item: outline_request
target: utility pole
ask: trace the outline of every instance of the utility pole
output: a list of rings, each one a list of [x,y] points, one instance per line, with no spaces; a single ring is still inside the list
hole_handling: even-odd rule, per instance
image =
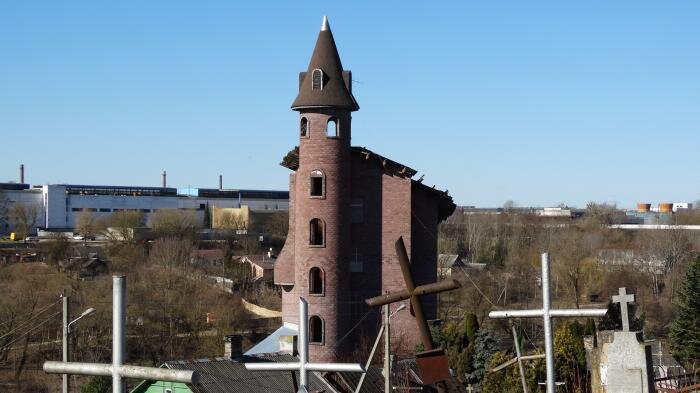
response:
[[[391,382],[391,366],[390,343],[390,304],[383,305],[384,313],[384,369],[385,393],[391,393],[392,389]]]
[[[70,318],[69,317],[69,298],[66,294],[66,292],[64,289],[62,296],[62,362],[69,362],[69,336],[68,327]],[[62,376],[62,393],[69,393],[69,375],[64,373]]]

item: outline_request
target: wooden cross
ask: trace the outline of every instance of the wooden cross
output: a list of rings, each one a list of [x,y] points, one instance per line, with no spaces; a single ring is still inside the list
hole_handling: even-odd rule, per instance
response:
[[[126,340],[125,330],[126,322],[125,310],[126,306],[126,281],[124,275],[114,275],[113,280],[113,317],[112,364],[104,364],[69,362],[46,361],[42,367],[46,373],[101,376],[112,376],[112,393],[123,393],[125,389],[122,378],[127,378],[168,381],[195,384],[199,381],[197,372],[190,370],[174,370],[162,368],[133,366],[123,364],[126,350],[125,346]]]
[[[541,271],[542,293],[543,305],[542,309],[528,310],[512,310],[492,311],[488,314],[490,318],[532,318],[539,317],[543,318],[545,339],[545,354],[547,378],[546,385],[547,389],[547,393],[555,393],[555,381],[554,358],[552,326],[551,318],[556,317],[601,317],[605,315],[607,311],[606,309],[551,309],[549,256],[547,252],[541,255]]]
[[[444,381],[450,377],[449,368],[442,348],[435,348],[427,321],[424,314],[420,297],[429,294],[434,294],[462,287],[457,280],[449,280],[423,285],[416,287],[410,268],[410,261],[408,257],[403,238],[399,237],[395,244],[395,248],[405,284],[404,290],[367,299],[366,303],[370,306],[379,306],[409,299],[414,316],[421,336],[421,340],[425,351],[416,355],[421,373],[421,380],[427,385],[435,383],[440,393],[447,391]]]
[[[628,303],[632,303],[635,301],[634,294],[626,294],[626,288],[622,287],[623,288],[619,288],[619,295],[612,296],[612,302],[620,304],[621,316],[622,323],[623,327],[623,331],[627,332],[630,331],[630,325],[628,311]]]
[[[522,356],[521,353],[519,342],[515,325],[511,325],[511,326],[516,353],[516,357],[509,360],[487,371],[490,373],[496,372],[501,370],[517,362],[519,367],[519,372],[521,380],[522,387],[524,393],[529,393],[529,391],[525,377],[523,362],[525,360],[529,360],[540,359],[546,356],[543,354],[530,355]]]
[[[297,393],[308,393],[308,371],[339,372],[365,372],[365,368],[360,364],[328,363],[312,363],[308,362],[309,343],[308,334],[308,302],[300,296],[299,301],[299,314],[298,347],[299,361],[297,362],[259,363],[244,363],[245,368],[252,371],[299,371],[299,385]]]

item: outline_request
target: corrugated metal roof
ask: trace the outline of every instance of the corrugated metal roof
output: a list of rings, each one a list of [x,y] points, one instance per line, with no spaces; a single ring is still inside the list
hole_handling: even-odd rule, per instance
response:
[[[288,393],[293,392],[292,372],[276,371],[250,371],[246,369],[243,363],[248,362],[290,362],[297,361],[297,358],[287,354],[266,354],[254,356],[243,356],[234,360],[220,358],[211,360],[205,359],[194,361],[184,361],[166,362],[164,366],[174,369],[196,370],[199,374],[199,383],[189,387],[197,393],[254,393],[273,392]],[[329,386],[313,373],[309,373],[309,391],[330,391]],[[298,372],[294,372],[298,382]]]

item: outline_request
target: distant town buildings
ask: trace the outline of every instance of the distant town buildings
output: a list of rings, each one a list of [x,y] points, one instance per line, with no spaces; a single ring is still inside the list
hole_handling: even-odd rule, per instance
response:
[[[83,212],[92,212],[96,218],[120,211],[135,211],[143,213],[147,223],[153,213],[162,209],[176,209],[194,212],[200,220],[204,221],[204,216],[217,209],[244,208],[248,211],[286,211],[289,207],[289,191],[230,189],[194,189],[195,195],[180,194],[176,188],[163,187],[57,184],[36,185],[31,188],[29,184],[19,183],[0,183],[0,192],[9,206],[19,203],[35,207],[36,219],[31,233],[35,233],[37,228],[49,230],[71,230],[75,227],[78,216]],[[0,233],[8,233],[11,222],[4,228],[0,228]]]

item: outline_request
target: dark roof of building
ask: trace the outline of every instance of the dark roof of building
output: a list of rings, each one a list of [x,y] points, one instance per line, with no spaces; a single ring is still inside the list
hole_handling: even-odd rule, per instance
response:
[[[356,111],[359,107],[351,91],[351,73],[343,69],[336,45],[326,17],[325,16],[307,71],[300,73],[299,92],[292,105],[292,109],[299,110],[310,108],[339,108]],[[321,69],[323,77],[321,88],[313,88],[312,74],[315,69]]]
[[[275,264],[276,258],[272,258],[262,255],[246,255],[241,257],[241,261],[246,262],[257,265],[265,269],[273,269]]]
[[[391,174],[408,178],[412,178],[417,172],[416,170],[378,154],[364,147],[355,146],[351,147],[351,154],[361,157],[366,160],[373,160],[382,165],[383,168]],[[439,221],[446,219],[454,212],[456,205],[446,191],[440,190],[434,187],[430,187],[422,183],[422,178],[418,180],[412,180],[413,187],[429,194],[437,199],[439,212]],[[299,147],[297,146],[288,152],[283,159],[280,165],[294,171],[298,170],[299,164]]]
[[[199,197],[208,198],[230,198],[237,199],[235,198],[250,199],[268,199],[272,200],[279,199],[289,199],[289,191],[267,190],[245,190],[223,189],[224,190],[216,189],[211,189],[199,188],[197,191]]]
[[[30,188],[29,184],[19,183],[14,183],[10,182],[8,183],[0,183],[0,190],[13,190],[11,191],[20,190],[26,190]]]
[[[126,196],[177,196],[177,188],[159,187],[129,186],[92,185],[60,184],[57,185],[66,187],[66,193],[73,195],[103,195]]]
[[[381,163],[384,167],[392,170],[398,174],[408,178],[413,177],[417,172],[416,170],[383,156],[364,147],[356,146],[351,146],[351,154],[358,155],[367,160],[373,159],[377,162]],[[289,151],[280,164],[282,166],[294,171],[298,170],[299,164],[299,147],[295,145],[295,148]]]
[[[299,360],[288,354],[264,354],[252,356],[242,356],[233,360],[223,358],[188,361],[179,361],[165,362],[164,366],[173,369],[181,369],[198,371],[200,381],[195,385],[187,385],[196,393],[252,393],[275,392],[288,393],[293,391],[292,372],[276,371],[250,371],[245,368],[244,363],[249,362],[294,362]],[[328,385],[324,382],[314,373],[309,373],[309,385],[310,391],[328,391]],[[294,372],[298,381],[298,372]]]

